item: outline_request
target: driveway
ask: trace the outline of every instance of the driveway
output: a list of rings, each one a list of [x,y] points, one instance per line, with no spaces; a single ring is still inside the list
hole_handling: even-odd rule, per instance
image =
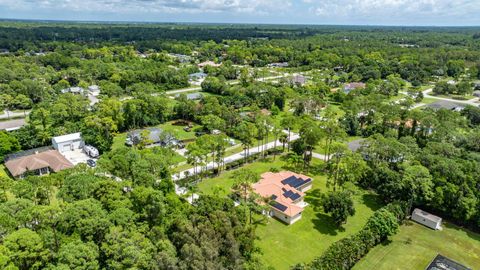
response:
[[[0,119],[18,118],[24,118],[31,113],[29,112],[31,111],[19,112],[14,112],[6,110],[2,112],[4,113],[2,114],[0,114]]]
[[[195,171],[194,168],[190,168],[192,169],[185,170],[179,173],[172,175],[172,180],[174,181],[182,179],[186,177],[185,173],[190,176],[195,175]],[[224,160],[225,164],[227,164],[235,161],[240,160],[245,158],[245,155],[242,151],[241,153],[237,153],[227,157]],[[247,157],[255,154],[261,152],[262,146],[258,147],[252,147],[247,155]],[[219,166],[219,164],[215,162],[209,162],[206,167],[208,171]],[[275,142],[271,142],[263,145],[263,149],[266,150],[274,148],[275,144]],[[300,135],[292,133],[291,136],[290,141],[294,141],[298,139]],[[281,142],[277,141],[276,144],[277,147],[282,145]],[[197,173],[199,173],[199,170],[197,170]]]

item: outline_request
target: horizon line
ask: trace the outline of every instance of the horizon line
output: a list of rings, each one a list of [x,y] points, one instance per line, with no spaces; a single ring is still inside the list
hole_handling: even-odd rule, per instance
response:
[[[286,26],[346,26],[369,27],[394,27],[417,28],[421,27],[434,28],[480,28],[480,25],[427,25],[429,24],[421,25],[422,24],[416,25],[388,24],[349,24],[307,23],[278,23],[270,22],[272,23],[260,22],[213,22],[191,21],[155,21],[117,20],[80,20],[58,19],[37,19],[15,18],[0,18],[0,22],[10,21],[13,22],[19,22],[26,21],[30,22],[59,23],[76,23],[105,24],[161,24],[194,25],[245,25]]]

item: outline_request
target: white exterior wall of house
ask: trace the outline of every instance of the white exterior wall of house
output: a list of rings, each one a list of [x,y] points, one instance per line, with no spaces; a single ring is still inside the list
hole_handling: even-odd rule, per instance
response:
[[[427,213],[429,215],[435,217],[433,218],[429,218],[428,216],[422,215],[421,210],[417,209],[416,208],[412,214],[411,219],[423,225],[435,230],[441,230],[441,223],[442,219]]]
[[[290,217],[284,214],[284,213],[273,208],[270,214],[270,215],[275,217],[279,220],[285,223],[290,225],[296,222],[301,219],[302,215],[302,213],[297,214],[296,216]]]
[[[52,143],[53,147],[61,153],[72,151],[77,149],[81,149],[84,145],[84,143],[79,132],[74,134],[71,134],[52,138]]]
[[[311,182],[305,184],[305,185],[298,187],[297,189],[302,192],[305,192],[311,189],[312,187],[312,181],[309,181]]]

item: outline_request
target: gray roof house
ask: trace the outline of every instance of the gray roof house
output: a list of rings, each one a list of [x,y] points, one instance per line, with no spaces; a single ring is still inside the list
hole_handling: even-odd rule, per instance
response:
[[[347,94],[356,89],[362,89],[366,87],[366,84],[361,82],[354,82],[346,84],[345,84],[343,88],[343,92]]]
[[[291,83],[294,84],[298,85],[302,85],[306,84],[307,80],[307,78],[305,76],[301,75],[298,74],[298,75],[293,76],[291,80]]]
[[[128,146],[133,146],[139,144],[142,140],[142,132],[147,131],[149,136],[147,145],[157,146],[176,146],[180,145],[180,141],[179,141],[171,134],[159,128],[149,128],[145,129],[141,129],[132,131],[128,133],[125,143]]]
[[[203,95],[201,93],[195,92],[197,93],[192,93],[186,94],[186,96],[187,100],[199,100],[203,98]],[[174,97],[180,97],[181,95],[182,94],[178,94]]]
[[[70,87],[68,88],[62,89],[61,92],[62,93],[66,94],[64,93],[80,94],[84,94],[84,89],[80,87]]]
[[[363,145],[363,141],[364,143],[365,139],[357,139],[359,140],[355,140],[350,142],[349,141],[347,145],[349,149],[353,152],[355,152],[359,150]]]
[[[474,93],[472,95],[476,97],[480,97],[480,90],[476,90],[472,92]]]
[[[198,73],[189,74],[188,77],[189,80],[198,80],[206,78],[208,75],[206,73],[202,72],[196,72]]]
[[[453,102],[444,100],[441,100],[436,102],[427,105],[426,107],[429,108],[436,110],[444,109],[449,110],[457,111],[461,111],[466,107],[464,104],[458,103]]]

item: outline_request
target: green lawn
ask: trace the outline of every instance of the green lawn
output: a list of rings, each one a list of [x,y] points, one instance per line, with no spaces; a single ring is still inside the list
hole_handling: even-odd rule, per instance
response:
[[[184,126],[179,126],[173,125],[173,121],[163,124],[155,126],[161,128],[166,131],[172,133],[177,139],[182,140],[187,140],[194,139],[196,138],[195,133],[194,131],[187,132],[183,130]],[[111,149],[116,149],[121,147],[124,146],[127,135],[128,132],[118,134],[114,139],[113,142]],[[196,129],[197,128],[201,126],[199,125],[194,125],[192,129]]]
[[[307,193],[306,201],[310,204],[303,213],[302,219],[292,225],[286,225],[275,219],[269,219],[268,224],[258,224],[257,233],[259,238],[257,244],[263,252],[261,259],[268,265],[280,270],[287,269],[294,264],[304,262],[309,262],[321,254],[334,242],[339,240],[360,230],[371,215],[380,205],[375,195],[354,188],[356,193],[354,197],[356,214],[348,219],[347,223],[341,228],[337,228],[329,216],[325,214],[319,205],[319,200],[322,193],[328,190],[326,186],[326,177],[320,173],[308,173],[313,179],[313,189]],[[199,184],[200,191],[207,194],[211,194],[216,186],[223,188],[223,196],[229,193],[234,180],[230,178],[234,172],[230,171],[222,174],[218,177],[205,180]],[[243,166],[256,172],[261,173],[268,171],[273,167],[282,169],[286,163],[278,158],[275,162],[271,159]],[[315,160],[314,167],[321,166],[321,161]]]
[[[389,98],[389,101],[394,102],[392,101],[397,101],[405,98],[407,96],[404,94],[400,93],[397,95]]]
[[[0,177],[9,177],[5,166],[4,164],[0,164]]]
[[[319,143],[314,149],[314,152],[317,153],[322,154],[326,154],[325,143],[325,139],[321,139]],[[356,140],[361,139],[363,138],[359,136],[349,136],[350,137],[347,137],[345,142],[346,146],[349,142]]]
[[[469,100],[475,98],[475,96],[469,95],[464,95],[466,96],[460,95],[436,95],[432,93],[432,95],[437,97],[446,98],[457,100],[462,100],[460,101]]]
[[[353,269],[356,270],[368,270],[372,269],[385,270],[421,270],[425,269],[435,256],[439,253],[462,264],[473,269],[479,269],[480,263],[480,235],[460,228],[444,222],[442,231],[435,231],[413,222],[407,222],[407,224],[401,226],[399,232],[393,236],[390,242],[378,246],[372,249]]]
[[[419,103],[429,104],[439,101],[438,99],[432,98],[423,98],[421,102]]]

